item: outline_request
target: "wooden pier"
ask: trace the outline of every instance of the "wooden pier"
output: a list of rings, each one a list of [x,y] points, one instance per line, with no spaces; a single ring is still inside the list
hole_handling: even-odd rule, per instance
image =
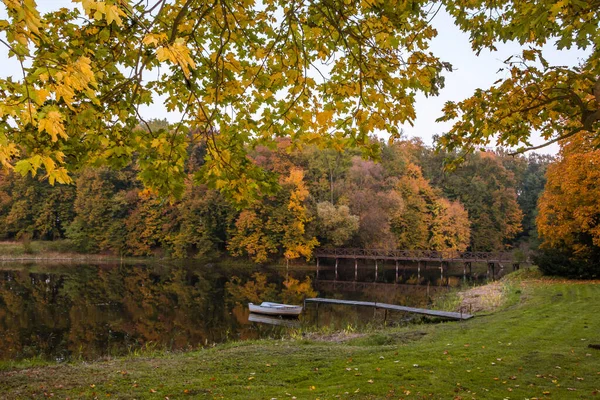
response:
[[[306,303],[327,304],[363,306],[373,307],[386,310],[391,310],[418,314],[441,318],[457,320],[466,320],[473,317],[473,315],[460,312],[450,312],[417,308],[382,303],[361,301],[353,301],[332,299],[320,298],[307,298],[304,302],[306,308]]]
[[[506,265],[511,265],[513,270],[519,269],[521,264],[528,264],[528,261],[519,260],[511,252],[484,252],[478,251],[470,252],[448,251],[414,250],[361,249],[357,248],[318,248],[313,253],[316,260],[317,275],[319,279],[320,259],[335,259],[335,281],[338,278],[339,259],[346,259],[354,260],[354,281],[358,276],[358,260],[373,260],[375,265],[375,281],[378,281],[379,269],[379,262],[395,261],[396,281],[399,277],[400,264],[403,263],[402,270],[406,268],[407,263],[412,265],[416,264],[417,276],[420,280],[422,266],[426,269],[433,263],[440,271],[440,277],[442,281],[451,263],[461,263],[463,268],[463,276],[471,275],[472,263],[487,263],[487,277],[495,280],[497,269],[503,270]]]

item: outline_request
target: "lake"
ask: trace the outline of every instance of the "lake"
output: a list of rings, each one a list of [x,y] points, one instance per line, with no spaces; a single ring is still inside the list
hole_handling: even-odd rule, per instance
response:
[[[187,350],[232,340],[244,340],[271,337],[278,338],[290,333],[290,328],[300,332],[326,327],[333,329],[355,329],[367,325],[383,325],[383,311],[347,306],[320,306],[318,314],[314,305],[309,305],[300,318],[300,327],[293,328],[249,321],[248,302],[279,301],[301,304],[303,297],[318,295],[323,297],[384,302],[412,306],[425,306],[437,292],[444,289],[432,283],[429,287],[368,282],[373,268],[360,267],[361,283],[331,281],[331,268],[323,267],[319,281],[315,281],[315,269],[270,268],[248,265],[227,267],[214,264],[199,264],[191,262],[185,265],[89,264],[48,265],[44,264],[0,264],[0,360],[15,360],[35,357],[60,361],[79,359],[89,360],[138,352],[145,349]],[[407,323],[407,315],[399,313],[389,313],[386,324]],[[435,283],[439,272],[435,269],[429,271],[430,281]],[[380,279],[389,281],[390,271],[383,269]]]

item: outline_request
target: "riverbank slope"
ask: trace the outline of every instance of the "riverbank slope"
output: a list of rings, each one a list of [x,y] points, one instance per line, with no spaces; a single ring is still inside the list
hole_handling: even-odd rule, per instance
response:
[[[388,329],[340,343],[305,340],[300,333],[296,339],[233,343],[194,352],[135,356],[105,361],[36,366],[25,363],[0,366],[0,398],[7,399],[52,396],[56,398],[128,398],[171,399],[189,396],[193,398],[264,399],[404,398],[479,399],[559,398],[564,399],[589,398],[600,394],[600,338],[600,282],[586,282],[531,279],[511,284],[515,301],[495,312],[466,321]]]

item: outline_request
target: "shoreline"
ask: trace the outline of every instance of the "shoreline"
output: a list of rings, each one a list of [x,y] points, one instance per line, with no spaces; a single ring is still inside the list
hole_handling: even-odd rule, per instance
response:
[[[600,375],[599,352],[589,345],[599,342],[600,321],[595,317],[600,311],[600,304],[593,300],[600,295],[600,284],[596,282],[583,283],[517,275],[508,281],[511,300],[499,308],[467,321],[388,328],[340,341],[326,342],[299,333],[293,338],[224,343],[210,348],[177,353],[145,352],[99,361],[44,364],[39,360],[5,363],[0,369],[0,391],[9,399],[50,396],[61,398],[105,397],[145,399],[199,397],[238,399],[252,398],[345,399],[372,398],[496,398],[586,398],[598,394],[597,380]],[[572,312],[574,305],[579,312]]]

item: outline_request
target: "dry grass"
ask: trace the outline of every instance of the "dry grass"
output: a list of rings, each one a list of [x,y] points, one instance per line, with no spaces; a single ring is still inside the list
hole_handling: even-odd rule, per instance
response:
[[[471,313],[487,312],[492,311],[503,305],[505,300],[506,286],[504,282],[494,282],[483,286],[475,287],[459,293],[460,303],[459,308]]]

